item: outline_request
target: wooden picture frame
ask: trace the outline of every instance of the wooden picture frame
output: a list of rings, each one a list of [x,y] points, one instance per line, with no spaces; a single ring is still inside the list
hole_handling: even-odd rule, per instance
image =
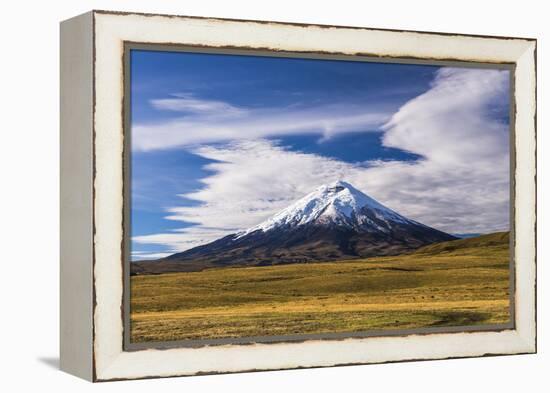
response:
[[[493,37],[333,26],[312,25],[98,11],[92,11],[61,23],[61,348],[61,369],[90,381],[100,381],[315,367],[530,353],[536,350],[536,39]],[[455,328],[402,331],[387,333],[309,337],[272,341],[222,342],[217,345],[184,345],[178,341],[164,345],[132,345],[128,339],[129,313],[128,210],[125,206],[128,190],[128,128],[127,51],[136,47],[207,52],[380,62],[402,62],[416,64],[473,64],[510,70],[513,105],[511,109],[511,220],[512,264],[510,268],[512,321],[509,325],[474,329]]]

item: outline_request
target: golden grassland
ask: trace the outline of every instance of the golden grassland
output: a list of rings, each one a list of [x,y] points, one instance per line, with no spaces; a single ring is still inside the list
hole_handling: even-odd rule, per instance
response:
[[[456,326],[505,323],[509,321],[509,233],[497,233],[476,238],[440,243],[422,248],[411,254],[397,256],[333,262],[254,267],[211,269],[197,272],[131,276],[131,342],[141,342],[204,339],[342,332],[354,332],[385,329],[403,329],[444,326]]]

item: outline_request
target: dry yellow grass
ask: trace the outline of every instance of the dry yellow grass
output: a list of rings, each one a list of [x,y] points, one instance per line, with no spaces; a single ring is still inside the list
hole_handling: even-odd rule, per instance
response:
[[[140,342],[339,332],[353,332],[384,329],[402,329],[439,326],[456,326],[505,323],[509,321],[509,251],[507,234],[493,234],[485,237],[430,246],[409,255],[361,260],[259,267],[213,269],[200,272],[167,274],[131,277],[131,342]]]

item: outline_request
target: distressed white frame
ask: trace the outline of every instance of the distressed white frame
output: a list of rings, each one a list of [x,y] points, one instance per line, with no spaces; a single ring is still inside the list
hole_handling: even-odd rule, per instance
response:
[[[93,214],[95,229],[93,240],[94,267],[93,282],[95,296],[92,367],[94,380],[128,379],[161,376],[173,376],[212,373],[330,366],[334,365],[522,353],[536,352],[536,249],[535,245],[536,205],[535,157],[536,141],[535,118],[536,60],[536,41],[531,39],[515,39],[337,27],[313,26],[169,16],[92,12],[94,56],[94,128],[93,151],[95,163]],[[515,63],[515,193],[515,329],[496,332],[472,332],[416,335],[389,337],[352,338],[334,341],[313,340],[300,343],[229,345],[197,348],[149,349],[127,352],[123,351],[123,322],[121,311],[123,296],[122,244],[123,236],[123,62],[124,42],[194,45],[217,47],[256,48],[297,52],[319,52],[352,55],[356,54],[402,58]]]

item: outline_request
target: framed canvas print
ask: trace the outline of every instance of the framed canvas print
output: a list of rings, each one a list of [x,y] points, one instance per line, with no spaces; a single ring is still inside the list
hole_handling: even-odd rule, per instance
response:
[[[128,379],[527,353],[536,352],[536,164],[536,43],[535,39],[481,36],[93,11],[61,23],[61,369],[92,381]]]

